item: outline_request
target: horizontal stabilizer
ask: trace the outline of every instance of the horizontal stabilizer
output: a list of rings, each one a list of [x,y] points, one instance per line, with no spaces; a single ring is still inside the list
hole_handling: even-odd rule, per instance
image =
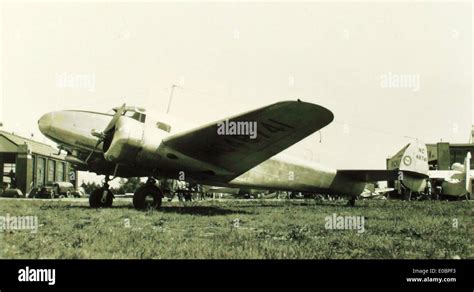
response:
[[[346,176],[358,181],[366,182],[389,181],[398,179],[398,170],[338,170],[338,174],[339,173]]]
[[[400,171],[401,170],[338,170],[338,174],[339,173],[358,181],[368,182],[387,181],[398,180],[396,179],[402,178],[402,175],[407,174],[417,178],[424,179],[428,178],[429,175],[410,171],[401,171],[403,174],[400,174]]]

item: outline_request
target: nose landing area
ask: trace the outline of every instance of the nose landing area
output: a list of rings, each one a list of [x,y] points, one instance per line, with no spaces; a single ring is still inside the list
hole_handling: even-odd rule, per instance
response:
[[[45,135],[49,135],[48,134],[50,131],[53,119],[53,114],[51,113],[46,113],[48,114],[44,114],[38,121],[39,130]]]

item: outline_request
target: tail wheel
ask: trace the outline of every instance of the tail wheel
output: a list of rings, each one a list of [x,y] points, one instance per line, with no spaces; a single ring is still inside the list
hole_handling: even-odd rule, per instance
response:
[[[347,205],[348,206],[353,207],[355,206],[356,198],[357,197],[352,197],[348,200]]]
[[[89,201],[90,207],[95,208],[107,208],[112,206],[113,200],[113,195],[111,191],[106,189],[107,193],[106,198],[105,197],[105,202],[102,202],[102,198],[104,190],[104,188],[100,188],[95,190],[91,193],[89,197]]]
[[[138,210],[157,209],[161,206],[162,202],[163,194],[159,188],[153,185],[146,185],[137,189],[133,197],[133,203],[134,207]]]

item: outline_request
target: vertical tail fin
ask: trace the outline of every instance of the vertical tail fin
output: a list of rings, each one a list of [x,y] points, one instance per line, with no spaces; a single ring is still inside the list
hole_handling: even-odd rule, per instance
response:
[[[427,176],[429,171],[427,149],[425,144],[416,142],[418,143],[410,143],[406,148],[401,157],[400,165],[399,170],[409,173],[422,175],[423,176]]]
[[[413,191],[422,191],[426,185],[426,180],[428,177],[429,170],[427,149],[425,143],[415,142],[407,145],[389,160],[389,169],[399,169],[399,179],[403,184],[406,187]]]

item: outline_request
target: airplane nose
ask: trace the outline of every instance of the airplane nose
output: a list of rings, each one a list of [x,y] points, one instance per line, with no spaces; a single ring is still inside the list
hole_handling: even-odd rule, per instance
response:
[[[47,134],[49,131],[51,127],[53,119],[52,114],[53,113],[46,113],[48,114],[44,114],[38,121],[38,125],[40,130],[43,134]]]

